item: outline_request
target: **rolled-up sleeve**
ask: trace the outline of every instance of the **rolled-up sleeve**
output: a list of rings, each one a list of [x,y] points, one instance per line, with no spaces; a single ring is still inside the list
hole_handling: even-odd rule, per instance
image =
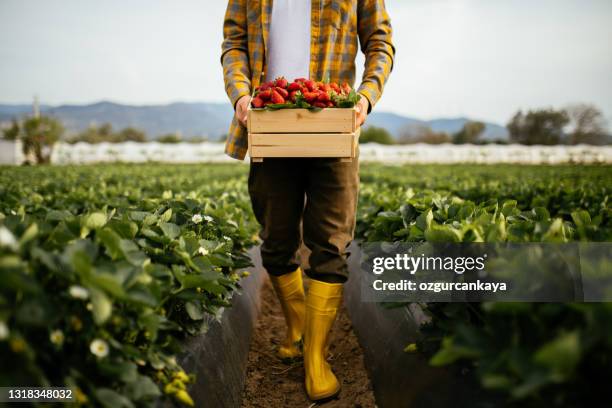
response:
[[[395,48],[392,41],[392,30],[390,18],[386,10],[384,0],[358,0],[358,30],[361,49],[365,56],[365,63],[364,72],[361,84],[358,89],[359,93],[368,99],[371,109],[381,97],[384,86],[393,68],[395,53]]]

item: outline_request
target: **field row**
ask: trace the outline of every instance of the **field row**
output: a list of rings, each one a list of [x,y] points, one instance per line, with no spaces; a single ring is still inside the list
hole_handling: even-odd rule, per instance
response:
[[[76,388],[80,401],[105,406],[152,406],[161,394],[188,404],[191,399],[184,388],[192,380],[175,362],[183,338],[203,332],[212,318],[218,317],[239,285],[239,270],[250,264],[246,254],[257,229],[246,190],[246,165],[146,165],[103,165],[76,167],[38,167],[0,168],[0,360],[16,370],[0,372],[0,385],[65,384]],[[357,238],[368,241],[525,242],[612,241],[610,201],[610,166],[401,166],[363,165],[361,194],[358,215]],[[609,372],[612,333],[607,328],[612,315],[611,305],[498,304],[422,304],[432,321],[422,328],[422,342],[407,345],[407,351],[423,353],[431,359],[431,364],[459,366],[473,374],[484,387],[521,403],[538,405],[542,398],[553,398],[568,404],[567,386]]]

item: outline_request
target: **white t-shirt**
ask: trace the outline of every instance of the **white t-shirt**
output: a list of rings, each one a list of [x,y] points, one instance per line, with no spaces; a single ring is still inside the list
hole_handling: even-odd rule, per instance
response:
[[[267,67],[266,80],[269,81],[281,76],[290,81],[300,77],[309,78],[311,31],[311,0],[273,0],[272,11],[267,50]]]

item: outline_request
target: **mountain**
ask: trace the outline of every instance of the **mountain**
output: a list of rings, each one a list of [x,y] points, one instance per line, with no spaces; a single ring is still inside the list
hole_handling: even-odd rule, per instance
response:
[[[98,103],[83,105],[65,105],[55,106],[41,105],[40,109],[42,113],[56,117],[62,121],[69,134],[74,134],[94,124],[111,123],[115,130],[133,126],[144,131],[153,139],[165,134],[179,132],[186,138],[197,136],[207,136],[212,140],[216,140],[226,133],[233,113],[231,106],[226,103],[175,103],[164,105],[127,105],[104,101]],[[437,119],[426,121],[387,112],[374,112],[369,116],[367,124],[386,128],[396,139],[405,127],[418,126],[429,126],[435,131],[453,133],[459,130],[470,119],[466,118]],[[0,123],[29,114],[32,110],[30,105],[14,105],[0,104]],[[488,139],[507,139],[507,133],[505,128],[496,124],[487,122],[484,137]]]
[[[440,132],[445,132],[451,134],[458,131],[469,121],[474,119],[464,118],[447,118],[435,119],[427,121],[403,116],[397,114],[384,112],[374,112],[368,117],[367,124],[385,128],[397,139],[404,128],[415,128],[421,126],[429,126],[433,131]],[[497,124],[489,122],[483,122],[485,125],[485,130],[482,136],[484,139],[491,140],[501,139],[504,140],[508,139],[508,133],[506,128]]]

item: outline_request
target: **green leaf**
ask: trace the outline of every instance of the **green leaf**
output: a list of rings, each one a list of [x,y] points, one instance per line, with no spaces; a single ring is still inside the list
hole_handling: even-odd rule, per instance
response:
[[[435,367],[448,365],[462,358],[473,358],[479,356],[479,351],[465,346],[458,346],[452,337],[445,337],[442,341],[441,349],[430,359],[430,364]]]
[[[126,387],[126,392],[132,399],[137,401],[144,400],[151,400],[160,396],[161,394],[158,386],[148,377],[141,375],[139,375],[135,381],[129,383]]]
[[[179,226],[173,223],[162,222],[159,226],[164,234],[166,236],[171,239],[175,239],[179,236],[181,231]]]
[[[97,288],[103,290],[114,297],[119,298],[124,297],[125,295],[123,288],[121,284],[116,277],[107,273],[99,273],[97,274],[93,274],[87,278],[87,282],[93,285]]]
[[[106,249],[111,259],[116,260],[123,256],[123,252],[120,243],[122,238],[113,230],[109,228],[104,228],[97,233],[96,236],[101,242]]]
[[[571,376],[580,361],[581,355],[580,341],[578,332],[574,331],[572,332],[564,333],[560,335],[555,339],[545,344],[537,350],[534,356],[534,361],[539,364],[547,367],[552,373],[556,381],[560,382],[565,380]]]
[[[571,213],[572,219],[577,228],[580,237],[584,240],[588,240],[587,230],[590,226],[592,222],[590,215],[587,211],[583,210],[578,210],[580,211],[575,211]]]
[[[107,388],[100,388],[95,391],[96,397],[98,401],[103,407],[108,408],[135,408],[131,401],[127,397],[112,390]]]
[[[148,257],[143,253],[135,243],[129,240],[124,239],[120,241],[120,248],[126,260],[131,264],[135,266],[146,266],[150,261]]]
[[[190,301],[185,303],[185,308],[189,316],[192,320],[199,320],[203,319],[204,314],[203,313],[201,305],[197,302]]]
[[[416,226],[423,231],[425,231],[430,228],[431,224],[433,220],[433,213],[431,209],[428,209],[427,211],[420,214],[417,218],[416,222]]]
[[[160,217],[160,222],[164,222],[165,223],[170,221],[173,213],[171,208],[170,208],[164,212]]]
[[[98,325],[103,325],[108,319],[111,315],[112,311],[112,303],[105,293],[95,288],[89,288],[91,295],[92,311],[94,322]]]
[[[134,239],[138,231],[138,226],[135,222],[127,220],[128,219],[123,220],[119,220],[113,219],[106,225],[109,227],[115,232],[120,235],[121,238],[130,239]]]
[[[462,242],[462,233],[448,225],[442,226],[433,226],[425,231],[425,237],[427,241],[432,242]]]
[[[21,236],[17,244],[21,247],[27,243],[35,239],[39,233],[38,224],[34,223],[29,226],[28,227]]]
[[[81,218],[81,238],[85,238],[91,230],[99,229],[105,226],[107,222],[107,217],[105,213],[99,212],[94,212],[86,215]]]

